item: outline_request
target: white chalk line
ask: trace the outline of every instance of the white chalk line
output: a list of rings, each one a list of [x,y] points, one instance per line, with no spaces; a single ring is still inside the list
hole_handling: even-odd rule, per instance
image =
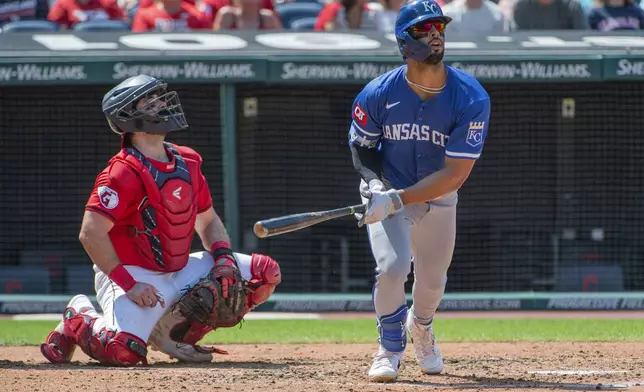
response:
[[[644,386],[644,380],[638,380],[634,381],[630,381],[607,383],[579,383],[533,382],[529,381],[510,383],[505,382],[496,384],[476,382],[468,383],[447,383],[425,382],[404,382],[398,381],[394,383],[365,383],[369,386],[382,387],[385,389],[403,389],[432,387],[437,388],[474,389],[512,389],[514,388],[526,390],[539,389],[548,389],[591,390],[624,390],[633,387]],[[346,385],[341,383],[333,383],[327,382],[324,384],[335,385]]]
[[[324,317],[321,314],[311,313],[298,313],[276,312],[250,312],[245,316],[245,320],[284,320],[307,319],[320,319]],[[56,321],[62,319],[62,314],[46,314],[28,314],[12,315],[11,320],[44,321]]]
[[[620,370],[536,370],[534,371],[527,371],[528,374],[551,375],[594,375],[607,374],[628,373],[628,371]]]
[[[420,388],[425,387],[444,388],[467,389],[501,389],[505,390],[514,388],[523,390],[542,389],[550,389],[586,390],[624,390],[634,386],[643,385],[644,384],[632,383],[605,384],[599,383],[588,384],[576,383],[540,383],[536,382],[514,383],[485,384],[477,383],[467,384],[469,383],[449,383],[445,384],[437,383],[427,383],[423,382],[415,383],[398,382],[394,383],[383,384],[377,383],[369,383],[368,386],[381,386],[386,389],[393,388],[398,388],[407,389],[415,387]],[[338,385],[344,385],[340,383],[335,383]]]

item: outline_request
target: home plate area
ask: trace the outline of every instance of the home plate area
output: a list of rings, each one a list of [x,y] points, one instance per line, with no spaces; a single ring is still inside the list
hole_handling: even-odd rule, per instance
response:
[[[374,344],[308,344],[224,345],[230,354],[226,356],[217,356],[212,363],[193,365],[181,364],[156,351],[151,351],[149,365],[130,368],[118,368],[101,366],[90,360],[78,350],[71,365],[56,366],[45,362],[37,347],[0,347],[0,376],[3,384],[0,390],[21,392],[72,391],[253,391],[310,392],[314,391],[345,392],[380,391],[450,391],[491,389],[507,391],[544,390],[644,390],[644,344],[631,342],[609,343],[584,343],[442,343],[446,367],[442,375],[426,376],[420,373],[409,347],[397,382],[392,384],[369,383],[366,376],[375,348]]]

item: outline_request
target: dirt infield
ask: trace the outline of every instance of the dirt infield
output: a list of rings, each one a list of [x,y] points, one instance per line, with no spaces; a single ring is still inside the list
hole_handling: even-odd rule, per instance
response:
[[[413,360],[412,351],[408,349],[398,382],[394,384],[371,384],[365,378],[375,345],[226,345],[231,355],[218,357],[210,364],[190,365],[180,364],[157,352],[151,352],[149,366],[123,369],[99,366],[87,359],[79,350],[72,364],[63,366],[49,365],[41,356],[37,347],[0,347],[0,390],[20,392],[105,391],[113,392],[140,391],[273,391],[288,392],[443,391],[478,390],[492,389],[506,391],[535,390],[584,390],[611,389],[644,390],[635,384],[644,382],[644,343],[446,343],[442,345],[446,364],[444,374],[437,376],[422,376]],[[550,374],[549,371],[577,371],[578,374]],[[579,371],[603,372],[603,374],[585,374]]]
[[[0,347],[0,391],[31,392],[57,392],[82,390],[96,392],[162,391],[167,392],[182,391],[325,392],[404,391],[469,391],[476,390],[525,391],[548,390],[570,391],[577,390],[615,390],[644,391],[644,343],[621,342],[617,343],[445,343],[441,345],[445,359],[445,372],[438,376],[423,376],[414,361],[411,344],[408,348],[398,382],[394,384],[376,384],[367,382],[366,375],[376,344],[326,345],[224,345],[231,355],[216,357],[213,363],[194,365],[181,364],[160,353],[151,351],[149,366],[125,369],[100,366],[78,351],[71,365],[55,366],[46,362],[36,347]],[[441,318],[478,317],[503,318],[525,317],[542,318],[643,318],[644,312],[442,312]],[[321,318],[374,317],[367,313],[318,314]]]

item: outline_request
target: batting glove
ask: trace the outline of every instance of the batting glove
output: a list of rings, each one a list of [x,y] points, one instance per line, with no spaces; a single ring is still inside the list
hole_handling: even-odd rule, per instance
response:
[[[359,191],[361,196],[366,199],[371,199],[372,195],[372,191],[384,191],[385,189],[384,184],[380,180],[374,179],[376,180],[371,180],[368,185],[365,181],[361,181],[360,184]],[[358,224],[359,227],[362,227],[364,223],[365,214],[361,213],[354,214],[355,218],[359,221]]]
[[[367,211],[358,223],[359,228],[360,227],[365,224],[373,224],[381,221],[392,215],[397,213],[402,210],[404,206],[399,194],[395,188],[387,191],[383,191],[375,190],[371,191],[371,197],[368,203]]]

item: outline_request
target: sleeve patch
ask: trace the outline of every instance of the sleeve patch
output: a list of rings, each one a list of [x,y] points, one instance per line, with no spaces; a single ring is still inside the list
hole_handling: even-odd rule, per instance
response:
[[[485,126],[485,122],[483,121],[479,122],[471,121],[467,133],[466,143],[473,147],[477,147],[482,144],[483,140],[483,133]]]
[[[102,206],[106,209],[113,209],[118,206],[119,202],[119,197],[117,192],[110,188],[106,186],[100,186],[97,190],[99,199]]]
[[[367,116],[366,114],[359,104],[356,104],[353,111],[353,117],[356,122],[364,127],[367,125]]]

